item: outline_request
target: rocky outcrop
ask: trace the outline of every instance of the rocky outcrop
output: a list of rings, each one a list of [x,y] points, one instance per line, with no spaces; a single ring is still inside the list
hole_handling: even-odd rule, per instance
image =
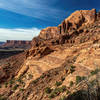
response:
[[[45,46],[47,47],[43,47],[31,49],[28,51],[27,50],[26,57],[26,58],[32,56],[34,57],[37,56],[40,58],[45,56],[49,54],[54,51],[54,50],[49,47]]]
[[[83,10],[77,11],[72,14],[70,15],[72,16],[70,16],[63,21],[58,27],[59,27],[59,31],[61,35],[62,34],[68,33],[72,31],[76,30],[82,26],[89,24],[91,24],[95,22],[96,20],[96,10],[94,9],[90,10]]]
[[[34,38],[32,41],[32,46],[34,47],[35,45],[35,47],[47,45],[47,44],[51,45],[60,44],[69,43],[73,43],[75,42],[75,34],[77,37],[80,33],[85,32],[86,32],[87,34],[88,30],[84,30],[84,27],[87,26],[88,26],[94,23],[97,19],[97,14],[95,9],[91,9],[93,10],[83,10],[77,11],[72,14],[67,18],[57,27],[49,27],[45,29],[41,30],[40,34],[39,36]],[[98,19],[99,17],[99,12],[98,14]],[[73,38],[74,36],[74,39],[71,38]],[[46,40],[46,44],[45,42]]]
[[[57,27],[48,27],[45,29],[41,30],[39,37],[43,39],[47,40],[51,39],[56,38],[59,36]]]
[[[30,48],[31,44],[31,41],[27,41],[17,40],[7,40],[6,43],[1,46],[1,47],[6,48],[21,48],[26,49]]]
[[[100,20],[100,10],[97,14],[97,20]]]
[[[21,66],[23,63],[25,59],[25,52],[18,54],[14,56],[4,59],[1,60],[0,58],[0,85],[3,81],[4,82],[11,79],[17,74],[21,67]]]

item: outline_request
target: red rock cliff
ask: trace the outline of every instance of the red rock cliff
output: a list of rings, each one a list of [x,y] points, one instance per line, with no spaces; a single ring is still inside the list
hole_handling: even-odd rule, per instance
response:
[[[13,48],[29,48],[31,45],[31,41],[27,41],[17,40],[7,40],[5,44],[2,45],[2,47],[7,47],[10,48],[8,47]]]
[[[67,18],[57,27],[49,27],[45,29],[41,30],[40,34],[39,36],[34,38],[32,41],[33,48],[35,46],[43,45],[42,46],[49,43],[50,44],[49,42],[51,42],[52,45],[52,43],[54,44],[58,44],[65,43],[66,40],[68,43],[68,39],[70,38],[71,38],[73,37],[71,36],[76,35],[86,30],[83,30],[83,27],[86,26],[93,24],[97,19],[100,19],[100,13],[97,14],[95,9],[91,9],[93,10],[80,10],[73,13]],[[44,44],[45,40],[46,42],[47,40],[49,41]],[[69,40],[71,41],[70,42],[72,42],[71,40],[72,39]]]

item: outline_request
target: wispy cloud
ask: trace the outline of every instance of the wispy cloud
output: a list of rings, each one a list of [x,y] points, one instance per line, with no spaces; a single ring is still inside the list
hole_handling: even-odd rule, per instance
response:
[[[59,0],[49,0],[51,1],[47,0],[0,0],[0,8],[1,8],[14,12],[25,15],[41,19],[45,20],[49,19],[49,18],[53,20],[54,18],[55,20],[60,18],[61,20],[61,14],[64,15],[65,13],[66,12],[60,9],[56,9],[58,8],[53,7],[53,3],[54,4]]]
[[[37,28],[25,29],[16,28],[18,29],[12,29],[0,28],[0,41],[13,40],[32,40],[32,38],[38,35],[40,31],[41,30]]]

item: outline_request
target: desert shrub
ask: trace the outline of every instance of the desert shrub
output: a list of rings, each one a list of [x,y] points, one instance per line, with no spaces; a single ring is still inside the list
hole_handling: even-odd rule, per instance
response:
[[[33,75],[31,74],[28,75],[30,80],[31,79],[33,78]]]
[[[95,79],[91,81],[90,80],[90,84],[93,86],[96,85],[96,79]]]
[[[76,83],[77,85],[80,81],[81,83],[81,77],[80,76],[76,76]]]
[[[47,75],[44,74],[43,73],[40,77],[41,78],[43,78]]]
[[[0,96],[0,100],[7,100],[7,98],[2,96],[1,94]]]
[[[70,87],[73,86],[74,83],[72,82],[74,81],[70,81]]]
[[[10,85],[14,84],[15,81],[14,80],[10,80],[9,83]]]
[[[76,76],[76,84],[80,83],[81,81],[86,79],[86,77],[84,76],[80,77],[82,76]]]
[[[8,82],[5,83],[5,88],[9,87],[8,86]]]
[[[66,100],[66,96],[64,96],[59,99],[60,100]]]
[[[45,75],[48,77],[50,77],[50,74]]]
[[[66,86],[63,85],[62,87],[56,88],[53,90],[49,96],[49,98],[53,98],[59,95],[59,94],[64,92],[65,90],[66,92]]]
[[[51,93],[49,96],[49,98],[53,98],[59,95],[60,93],[60,89],[59,88],[55,88]]]
[[[32,83],[35,84],[38,82],[38,79],[34,80],[33,79]]]
[[[8,99],[4,97],[0,97],[0,100],[6,100]]]
[[[61,77],[61,81],[64,81],[65,79],[65,77]]]
[[[55,84],[57,87],[61,85],[63,83],[60,81],[58,82],[57,80]]]
[[[23,81],[21,77],[20,77],[16,80],[20,83],[23,84]]]
[[[53,91],[52,90],[50,87],[46,87],[45,90],[46,93],[49,94]]]
[[[75,66],[71,66],[70,69],[70,70],[72,74],[75,70]]]
[[[86,95],[87,92],[83,90],[79,90],[79,91],[73,93],[66,98],[66,100],[89,100],[91,99],[87,99],[87,93]]]
[[[77,67],[72,65],[71,68],[74,69]]]
[[[23,88],[19,88],[21,89],[19,90],[23,92],[25,90]]]
[[[70,92],[68,89],[66,92],[67,95],[71,93]]]
[[[84,80],[87,78],[84,76],[82,76],[81,79]]]
[[[62,92],[66,91],[66,86],[64,84],[61,88],[60,86],[60,92]]]
[[[55,96],[54,92],[53,94],[52,92],[49,96],[50,99],[54,98]]]
[[[92,71],[91,70],[91,75],[94,75],[98,73],[99,71],[100,73],[100,69],[96,69]]]
[[[13,88],[13,90],[16,90],[19,86],[17,83]]]

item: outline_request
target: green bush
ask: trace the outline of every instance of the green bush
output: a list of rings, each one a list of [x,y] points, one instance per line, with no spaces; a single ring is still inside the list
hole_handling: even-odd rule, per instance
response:
[[[35,84],[38,82],[38,79],[34,80],[33,79],[32,83]]]
[[[80,76],[76,76],[76,83],[77,85],[80,81],[81,83],[81,77]]]
[[[74,81],[70,81],[70,87],[73,86],[74,83],[72,82]]]
[[[48,95],[49,94],[53,91],[52,90],[50,87],[46,87],[48,88],[45,88],[45,91]]]
[[[66,96],[64,96],[59,99],[60,100],[66,100]]]
[[[66,92],[67,96],[70,92],[68,89]]]
[[[19,90],[23,92],[25,90],[23,88],[19,88],[21,89]]]
[[[90,81],[90,83],[92,86],[97,85],[97,82],[95,78],[94,80]]]
[[[13,88],[13,90],[16,90],[19,86],[17,83]]]
[[[81,81],[86,79],[86,77],[82,76],[83,77],[79,76],[76,76],[76,84],[80,83]]]
[[[0,95],[0,100],[7,100],[7,98]]]
[[[55,88],[51,93],[49,96],[49,98],[53,98],[59,95],[60,93],[60,88]]]
[[[5,83],[5,88],[9,87],[8,86],[8,82]]]
[[[57,87],[61,85],[63,83],[60,81],[58,82],[57,80],[55,84]]]
[[[100,69],[96,69],[92,71],[91,70],[91,75],[94,75],[98,73],[99,71],[100,73]]]
[[[33,78],[33,75],[31,74],[28,75],[30,80],[31,79]]]
[[[60,92],[62,92],[66,91],[66,86],[64,84],[61,88],[60,86]]]
[[[71,68],[74,69],[77,67],[72,65]]]
[[[9,83],[10,85],[14,84],[14,80],[10,80]]]
[[[59,94],[64,92],[65,90],[66,92],[66,86],[64,84],[62,87],[56,88],[53,90],[49,96],[49,98],[53,98],[59,95]]]
[[[39,77],[43,79],[43,78],[47,75],[43,74]]]
[[[21,77],[20,77],[16,80],[20,83],[23,84],[23,81]]]
[[[55,97],[57,96],[53,93],[52,92],[49,96],[50,100],[51,99]]]
[[[64,81],[65,79],[65,77],[61,77],[61,81]]]
[[[73,73],[74,72],[76,67],[75,66],[71,66],[70,69],[71,73]]]

